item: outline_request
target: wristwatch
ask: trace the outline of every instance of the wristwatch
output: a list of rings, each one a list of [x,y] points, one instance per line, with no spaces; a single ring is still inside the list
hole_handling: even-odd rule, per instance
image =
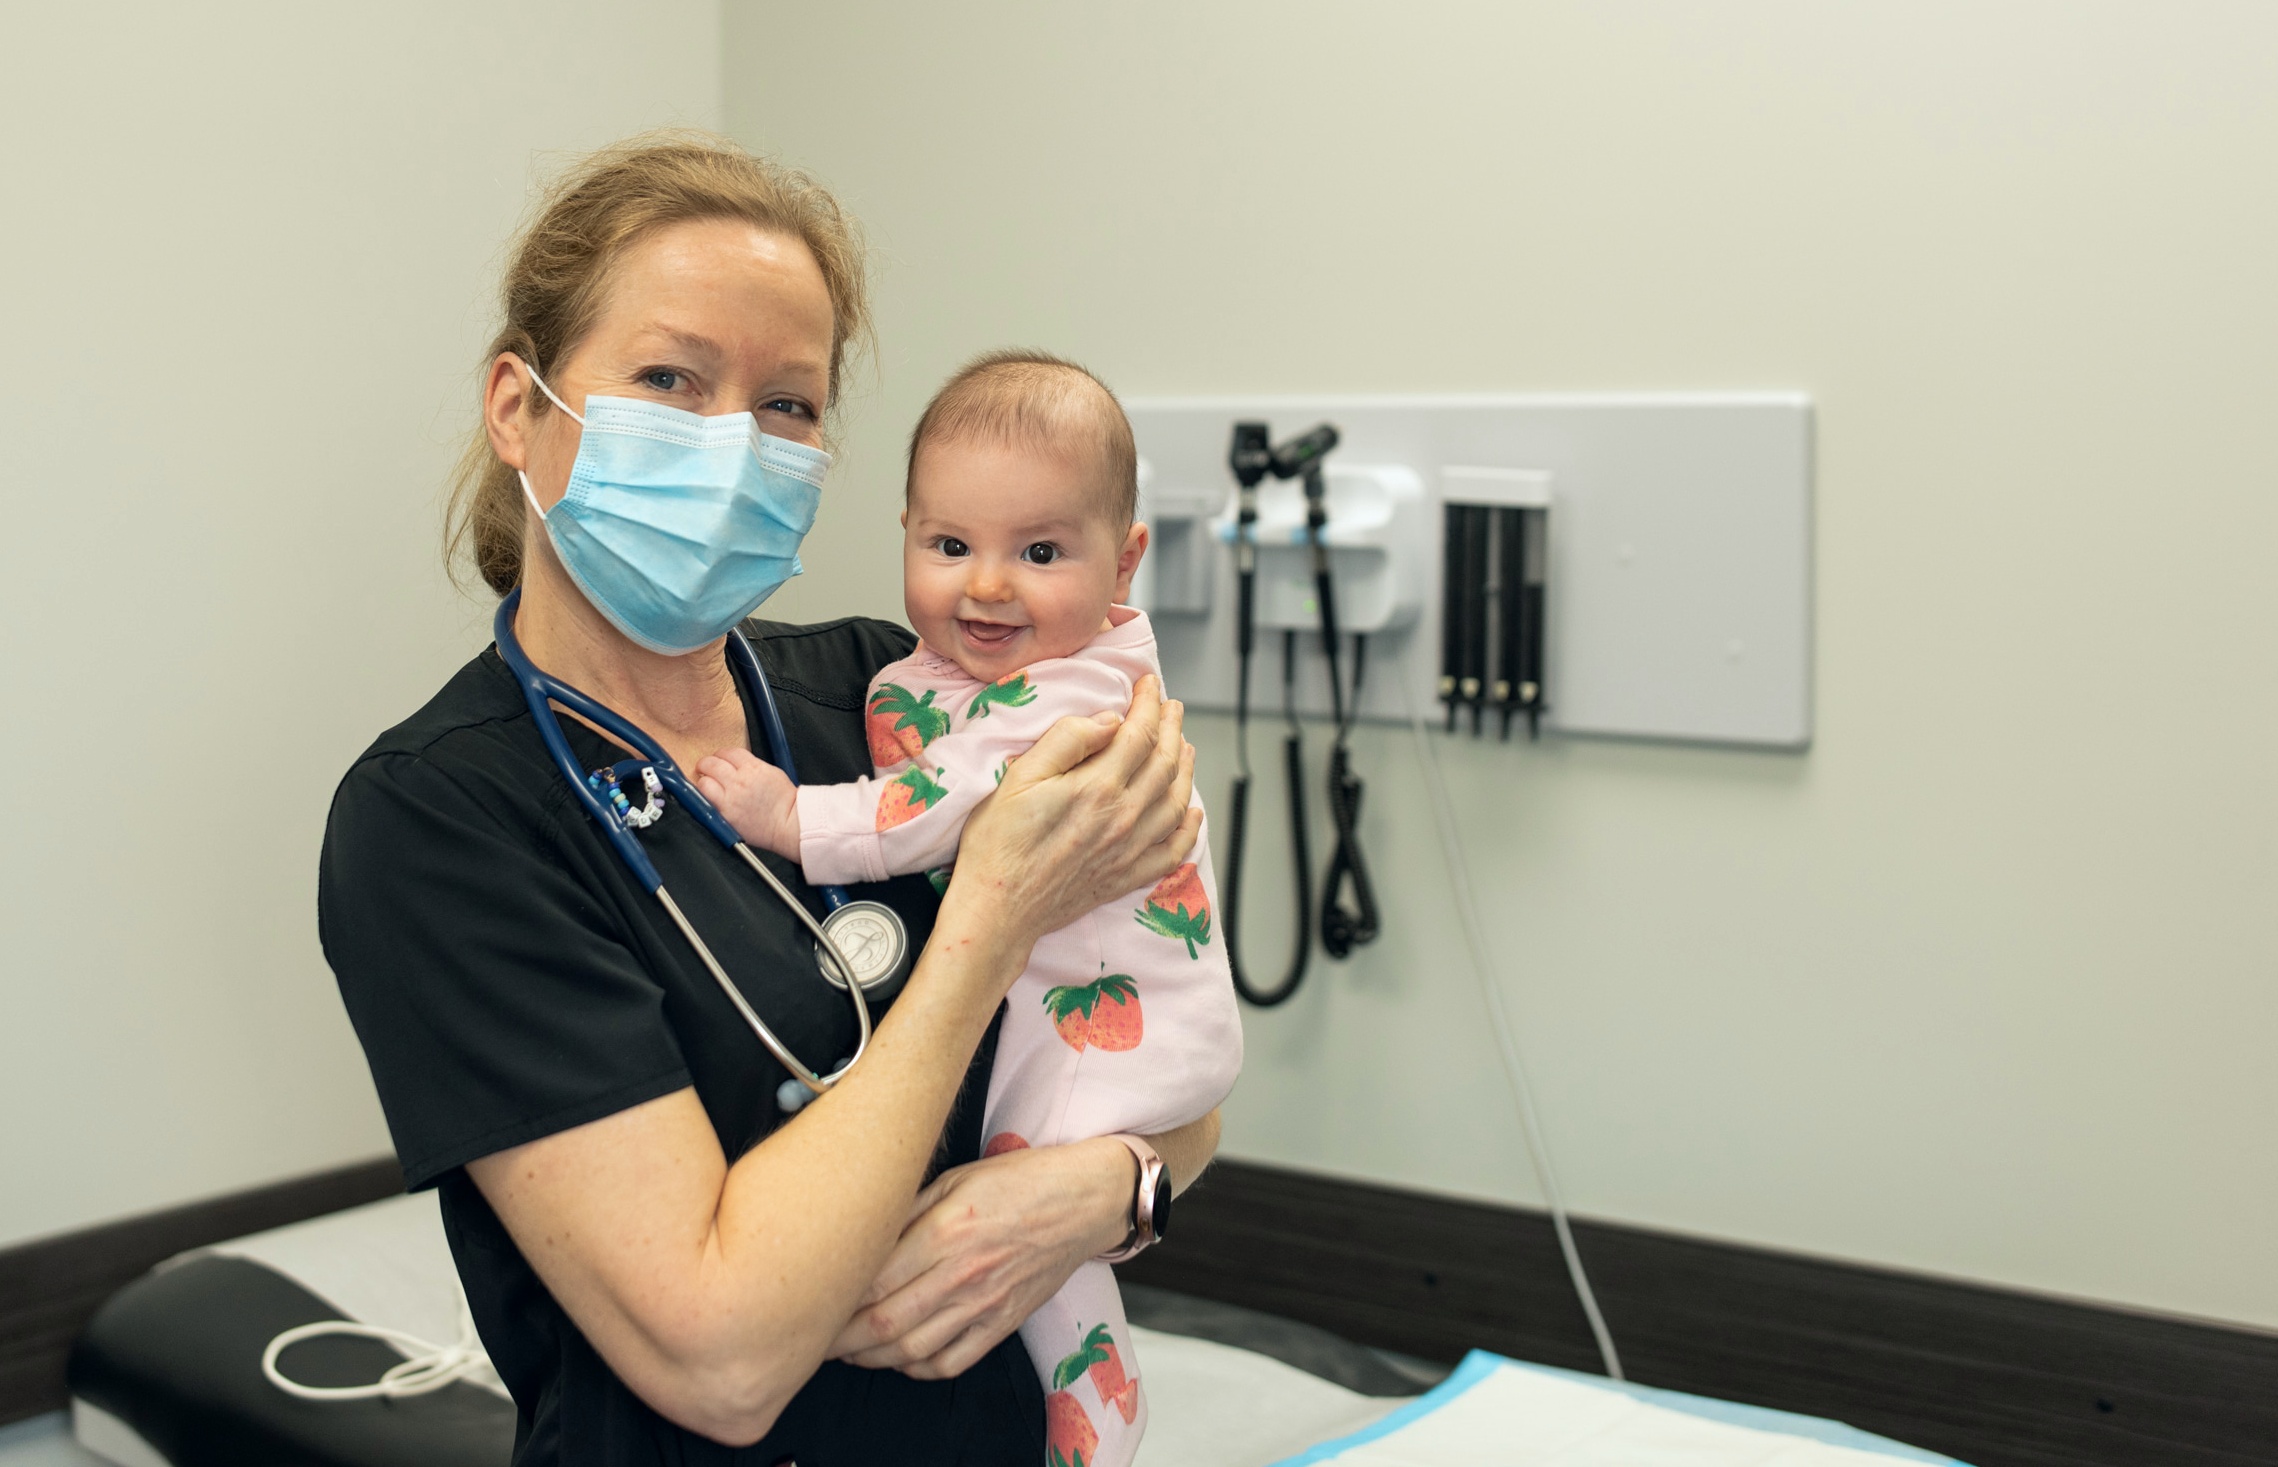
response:
[[[1143,1139],[1135,1135],[1119,1134],[1108,1138],[1119,1142],[1129,1149],[1138,1163],[1138,1174],[1133,1203],[1131,1231],[1121,1246],[1100,1256],[1101,1260],[1113,1264],[1129,1260],[1167,1235],[1172,1199],[1171,1178],[1159,1154]]]

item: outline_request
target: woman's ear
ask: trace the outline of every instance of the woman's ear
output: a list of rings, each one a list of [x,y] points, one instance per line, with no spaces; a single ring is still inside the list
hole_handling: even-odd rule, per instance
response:
[[[485,381],[483,408],[486,433],[495,454],[509,467],[519,471],[528,469],[527,414],[528,400],[532,390],[528,371],[513,353],[500,353],[490,365]]]
[[[1150,532],[1146,523],[1134,521],[1126,533],[1118,556],[1116,581],[1113,599],[1116,604],[1127,604],[1133,578],[1149,544]]]

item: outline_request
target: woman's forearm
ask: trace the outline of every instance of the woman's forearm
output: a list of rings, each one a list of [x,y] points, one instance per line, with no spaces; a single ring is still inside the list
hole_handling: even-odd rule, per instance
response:
[[[1198,1120],[1168,1132],[1146,1138],[1162,1158],[1172,1179],[1174,1194],[1183,1192],[1202,1175],[1214,1157],[1219,1143],[1221,1128],[1220,1112],[1216,1108]]]
[[[867,1057],[846,1079],[730,1167],[702,1110],[690,1091],[477,1162],[469,1169],[530,1261],[604,1359],[650,1406],[687,1428],[730,1444],[757,1440],[813,1372],[897,1239],[982,1034],[1002,992],[1027,959],[1027,943],[949,903],[903,994],[876,1030]]]

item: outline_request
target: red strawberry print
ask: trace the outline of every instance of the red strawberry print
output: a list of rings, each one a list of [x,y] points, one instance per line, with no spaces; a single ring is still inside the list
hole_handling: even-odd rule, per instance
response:
[[[1191,959],[1199,959],[1198,945],[1209,945],[1212,919],[1208,899],[1196,864],[1189,862],[1178,867],[1152,890],[1136,917],[1142,926],[1155,933],[1185,942]]]
[[[1081,1052],[1090,1041],[1089,988],[1056,987],[1047,994],[1045,1004],[1059,1035],[1071,1048]],[[1076,1001],[1077,995],[1085,996],[1085,1002]],[[1065,997],[1066,1002],[1054,1002]]]
[[[920,698],[898,684],[887,684],[871,693],[866,718],[866,736],[874,766],[884,769],[920,756],[927,743],[949,730],[950,718],[948,710],[934,706],[935,690],[928,689]]]
[[[1095,1327],[1085,1338],[1086,1349],[1099,1349],[1104,1357],[1088,1368],[1094,1386],[1103,1400],[1113,1404],[1127,1424],[1134,1422],[1139,1404],[1139,1382],[1136,1377],[1127,1379],[1118,1348],[1107,1326],[1103,1324]]]
[[[1081,1404],[1069,1391],[1061,1390],[1047,1396],[1048,1467],[1086,1467],[1096,1453],[1098,1436]]]
[[[982,1154],[984,1158],[996,1156],[1030,1148],[1030,1143],[1016,1133],[1002,1132],[990,1138],[986,1144]]]
[[[1111,975],[1092,986],[1100,991],[1091,1016],[1089,1039],[1091,1046],[1102,1051],[1117,1052],[1128,1051],[1139,1046],[1143,1032],[1143,1018],[1135,983],[1126,975]]]
[[[911,767],[888,784],[881,797],[875,820],[875,829],[882,832],[897,827],[929,809],[946,795],[946,789],[919,769]],[[935,775],[943,774],[944,770],[936,768]]]
[[[966,716],[970,721],[985,717],[993,706],[1020,707],[1033,702],[1037,695],[1035,689],[1028,684],[1027,675],[1024,671],[1013,674],[983,687],[969,705]]]
[[[1089,1046],[1106,1051],[1127,1051],[1139,1045],[1144,1025],[1136,984],[1128,974],[1105,975],[1091,984],[1055,987],[1042,1000],[1062,1040],[1078,1052]]]
[[[1085,1467],[1097,1453],[1098,1436],[1085,1410],[1068,1388],[1084,1377],[1090,1368],[1107,1357],[1088,1339],[1083,1346],[1057,1364],[1052,1378],[1053,1392],[1047,1396],[1048,1467]]]

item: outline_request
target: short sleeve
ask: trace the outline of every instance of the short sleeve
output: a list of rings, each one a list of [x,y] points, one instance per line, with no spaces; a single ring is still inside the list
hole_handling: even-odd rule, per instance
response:
[[[366,1053],[407,1180],[416,1190],[469,1161],[614,1113],[689,1085],[688,1067],[665,1018],[663,991],[639,963],[607,906],[564,865],[544,809],[480,800],[447,770],[417,755],[370,756],[353,769],[336,794],[320,862],[319,919],[323,947]]]

